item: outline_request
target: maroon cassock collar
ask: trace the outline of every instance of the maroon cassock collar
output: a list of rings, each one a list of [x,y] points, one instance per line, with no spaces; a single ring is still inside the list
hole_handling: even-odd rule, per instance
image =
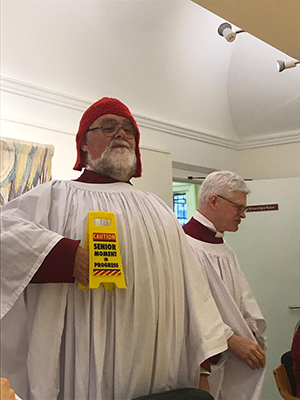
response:
[[[120,182],[108,176],[101,175],[97,173],[94,171],[85,169],[81,176],[74,181],[76,181],[86,183],[99,184],[104,183],[113,183]],[[131,184],[128,180],[127,182],[122,182]]]
[[[191,218],[189,222],[183,226],[183,228],[186,234],[196,239],[207,243],[216,244],[221,244],[224,242],[223,239],[224,238],[216,237],[216,232],[213,231],[205,226],[195,219]]]

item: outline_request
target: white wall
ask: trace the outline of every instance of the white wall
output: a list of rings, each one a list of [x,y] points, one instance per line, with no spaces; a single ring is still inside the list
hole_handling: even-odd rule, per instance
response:
[[[147,148],[141,147],[141,155],[143,168],[142,177],[133,179],[132,180],[133,185],[139,189],[145,191],[154,193],[164,200],[169,207],[173,209],[173,200],[172,177],[172,166],[170,154],[156,149]]]

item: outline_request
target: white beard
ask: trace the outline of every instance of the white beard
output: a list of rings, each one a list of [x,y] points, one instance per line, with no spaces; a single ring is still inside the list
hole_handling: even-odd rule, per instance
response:
[[[98,159],[93,159],[88,153],[87,158],[87,163],[90,168],[94,171],[102,175],[108,176],[118,181],[125,182],[131,178],[135,172],[137,163],[135,151],[126,143],[129,146],[123,147],[112,147],[117,142],[110,142],[110,144]]]

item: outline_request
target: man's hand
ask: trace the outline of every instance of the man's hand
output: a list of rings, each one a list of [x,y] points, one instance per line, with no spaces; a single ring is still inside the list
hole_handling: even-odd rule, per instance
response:
[[[206,374],[200,374],[199,385],[199,389],[206,390],[204,391],[210,392],[210,390],[208,380],[208,375]]]
[[[256,341],[251,339],[240,336],[234,335],[229,338],[228,343],[229,350],[237,357],[246,363],[252,370],[258,369],[265,366],[266,362],[265,351],[260,347]]]
[[[76,253],[75,258],[73,273],[73,277],[79,281],[83,286],[88,286],[89,282],[89,253],[83,248],[79,246]]]
[[[1,389],[0,394],[1,394],[0,398],[3,400],[14,400],[16,399],[14,390],[10,388],[10,383],[7,379],[3,378],[1,378]]]

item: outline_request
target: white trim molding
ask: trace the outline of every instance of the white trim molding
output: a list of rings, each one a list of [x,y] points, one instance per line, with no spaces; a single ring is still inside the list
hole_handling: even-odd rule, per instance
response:
[[[21,96],[55,105],[78,111],[84,111],[88,106],[92,104],[92,101],[89,101],[45,88],[31,84],[19,81],[14,79],[1,76],[1,86],[0,84],[1,91]]]
[[[238,146],[238,150],[245,150],[254,148],[267,147],[271,146],[288,144],[300,142],[300,131],[293,131],[291,132],[280,133],[274,134],[266,135],[258,137],[255,137],[244,139],[239,140]]]
[[[48,130],[52,132],[56,132],[62,134],[73,136],[76,136],[76,132],[70,132],[53,127],[26,121],[15,118],[13,119],[9,118],[1,117],[1,121],[4,121],[16,124],[28,126],[35,128],[46,130]]]
[[[139,126],[151,129],[175,136],[181,137],[197,141],[227,148],[231,149],[238,150],[238,142],[233,140],[226,139],[198,131],[161,121],[151,118],[135,114],[133,114]]]
[[[244,150],[254,148],[271,146],[292,143],[300,142],[300,133],[296,132],[280,133],[238,140],[232,140],[223,138],[203,132],[190,129],[137,114],[133,114],[139,126],[155,130],[174,136],[185,138],[196,141],[235,150]],[[66,108],[78,111],[83,112],[94,102],[31,84],[19,81],[8,77],[0,76],[1,82],[1,91],[47,103]],[[38,127],[45,129],[59,131],[48,126],[35,125],[30,122],[22,121],[16,119],[6,118],[4,114],[1,119],[8,121]],[[68,132],[58,131],[62,133],[71,135],[74,133]]]

